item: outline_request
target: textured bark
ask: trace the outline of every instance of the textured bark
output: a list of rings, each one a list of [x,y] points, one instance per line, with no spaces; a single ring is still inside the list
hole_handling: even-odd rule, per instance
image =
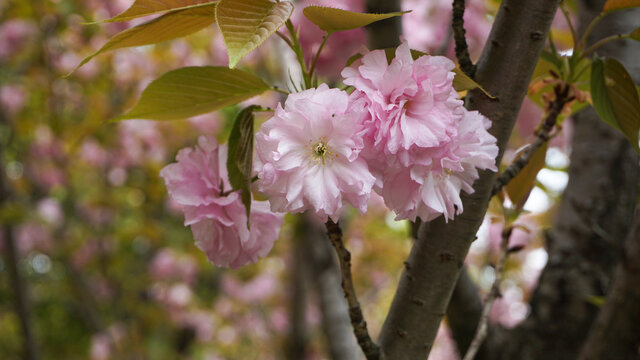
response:
[[[385,357],[389,359],[423,359],[427,357],[456,282],[466,254],[486,211],[490,193],[495,177],[495,173],[484,171],[474,185],[475,193],[471,195],[463,194],[464,213],[448,224],[441,218],[421,226],[418,238],[412,249],[386,321],[381,332],[380,341]],[[500,160],[526,92],[529,80],[543,46],[559,1],[555,0],[504,0],[493,25],[488,43],[478,63],[476,80],[499,99],[492,100],[476,91],[472,92],[468,100],[468,108],[479,111],[493,121],[491,132],[497,138],[500,151],[497,161]]]
[[[400,36],[402,32],[402,26],[401,17],[394,17],[383,21],[376,22],[368,26],[368,40],[369,46],[373,49],[380,49],[398,46],[400,40]],[[399,0],[367,0],[367,12],[378,13],[396,12],[401,10]]]
[[[640,212],[636,210],[634,228],[627,240],[624,257],[617,266],[614,280],[606,300],[598,316],[580,353],[579,360],[635,359],[640,358]]]
[[[307,236],[304,246],[306,264],[309,269],[308,273],[316,294],[322,315],[322,329],[326,340],[329,358],[333,360],[356,360],[360,358],[361,351],[356,344],[343,291],[340,286],[341,280],[340,272],[331,247],[326,237],[325,229],[306,221]]]
[[[630,228],[637,196],[637,186],[639,178],[638,157],[622,134],[602,122],[593,109],[589,108],[574,117],[574,132],[568,185],[563,195],[554,228],[547,233],[549,260],[531,300],[531,313],[527,319],[503,339],[492,359],[576,359],[598,312],[598,308],[587,300],[593,296],[604,296],[611,283],[613,269],[619,258],[620,250]],[[631,72],[638,63],[632,59],[640,54],[639,47],[620,42],[598,51],[602,55],[614,56],[625,64]],[[623,12],[610,15],[594,32],[592,38],[597,39],[622,30],[619,26],[637,24],[637,19]],[[603,2],[589,2],[582,10],[582,28],[601,10]]]

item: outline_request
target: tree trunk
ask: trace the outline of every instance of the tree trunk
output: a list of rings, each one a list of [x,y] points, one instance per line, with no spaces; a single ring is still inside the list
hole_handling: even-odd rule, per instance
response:
[[[471,195],[463,194],[464,213],[448,224],[441,218],[421,226],[418,238],[414,245],[380,336],[380,343],[386,359],[424,359],[428,356],[439,325],[443,317],[469,247],[485,214],[495,173],[484,171],[475,184],[475,193]],[[506,0],[502,3],[491,32],[490,38],[477,67],[476,80],[493,95],[497,96],[497,100],[492,100],[477,91],[471,92],[467,106],[473,110],[478,110],[494,122],[490,132],[497,137],[500,151],[497,161],[500,161],[520,107],[526,93],[529,80],[543,46],[559,1],[555,0]]]
[[[593,109],[589,108],[574,116],[574,131],[568,184],[561,202],[554,228],[547,233],[548,261],[531,300],[531,313],[525,321],[501,340],[501,345],[495,347],[496,352],[492,358],[499,359],[576,359],[599,309],[590,299],[604,296],[611,285],[613,271],[630,228],[637,197],[637,187],[639,178],[638,157],[622,134],[601,121]],[[637,15],[621,12],[608,16],[595,30],[589,43],[611,34],[632,30],[637,24]],[[633,46],[628,43],[618,42],[598,51],[599,55],[613,56],[622,61],[637,77],[638,61],[640,46]],[[603,0],[596,3],[588,1],[581,10],[581,29],[602,9]],[[615,357],[610,351],[603,359],[630,359],[627,357]]]

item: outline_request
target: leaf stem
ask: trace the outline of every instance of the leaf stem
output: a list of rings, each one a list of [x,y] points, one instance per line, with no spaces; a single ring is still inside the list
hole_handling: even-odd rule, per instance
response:
[[[576,49],[578,44],[577,45],[578,38],[577,40],[577,35],[574,28],[572,23],[568,12],[565,8],[565,2],[563,1],[559,6],[564,16],[570,30],[571,36],[572,34],[573,45],[574,49]]]
[[[606,14],[605,12],[601,12],[598,16],[594,18],[585,31],[578,46],[575,50],[577,51],[581,51],[584,47],[586,43],[588,37],[595,27],[595,26]]]
[[[598,41],[592,45],[587,48],[582,55],[584,57],[588,56],[591,53],[601,46],[609,42],[621,39],[625,39],[630,38],[630,34],[616,34],[604,38]]]
[[[345,247],[342,238],[342,231],[339,225],[329,219],[325,224],[329,238],[336,252],[339,261],[342,278],[342,286],[348,305],[350,318],[353,328],[355,336],[364,353],[367,360],[377,360],[381,359],[379,346],[372,340],[368,332],[366,322],[363,316],[361,308],[356,295],[351,273],[351,254]]]
[[[295,53],[301,68],[304,81],[305,89],[311,88],[311,78],[307,69],[306,63],[304,59],[304,55],[293,24],[289,18],[285,24],[291,36],[291,40],[293,45],[292,48]]]
[[[331,32],[327,32],[323,37],[322,41],[317,51],[310,68],[309,72],[309,76],[312,77],[316,68],[317,63],[324,46],[326,42],[331,34]]]

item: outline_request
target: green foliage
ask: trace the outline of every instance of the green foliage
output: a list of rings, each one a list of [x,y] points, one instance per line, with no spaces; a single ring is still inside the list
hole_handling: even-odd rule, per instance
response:
[[[228,148],[227,166],[229,181],[234,190],[241,190],[241,197],[246,210],[247,218],[247,225],[249,228],[249,220],[251,204],[251,191],[252,175],[253,153],[254,121],[254,111],[260,106],[252,105],[239,112],[234,122],[232,130],[229,137]]]
[[[224,39],[229,57],[229,67],[234,68],[241,59],[261,44],[287,21],[293,10],[293,4],[289,1],[283,1],[275,3],[267,0],[221,0],[216,9],[216,18]]]
[[[132,47],[153,44],[189,35],[215,23],[215,3],[210,5],[195,7],[169,12],[157,18],[121,32],[117,34],[113,37],[97,51],[83,60],[74,70],[76,70],[96,56],[105,51],[128,47]]]
[[[136,18],[179,10],[195,8],[201,6],[206,6],[210,4],[216,4],[218,1],[202,0],[166,0],[162,1],[150,0],[136,0],[134,4],[122,13],[110,19],[105,20],[100,22],[115,22],[128,21]]]
[[[638,151],[638,133],[640,130],[640,103],[634,82],[622,64],[616,60],[611,58],[602,59],[596,58],[593,62],[591,76],[591,93],[593,101],[593,105],[597,112],[604,121],[615,128],[621,131],[627,138],[635,149]]]
[[[136,119],[167,120],[182,119],[210,112],[239,102],[260,94],[270,88],[261,79],[250,73],[241,70],[218,67],[204,66],[206,67],[186,67],[168,72],[152,82],[143,92],[140,99],[133,109],[124,115],[120,116],[115,120]]]
[[[359,13],[335,8],[316,6],[308,6],[303,11],[304,15],[312,22],[329,33],[340,31],[350,30],[362,27],[381,20],[403,15],[410,11],[388,13],[384,14]]]

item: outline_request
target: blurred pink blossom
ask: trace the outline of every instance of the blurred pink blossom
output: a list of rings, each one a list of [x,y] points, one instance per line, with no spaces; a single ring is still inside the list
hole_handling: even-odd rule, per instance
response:
[[[232,298],[243,302],[249,304],[257,302],[261,302],[268,298],[280,290],[280,284],[274,276],[268,273],[263,273],[254,278],[250,281],[244,284],[241,283],[232,277],[227,276],[222,279],[222,287],[225,293]]]
[[[5,86],[0,87],[0,108],[9,115],[14,115],[23,109],[27,98],[26,93],[23,87],[19,85],[14,84],[4,85]]]
[[[64,218],[64,214],[61,206],[58,200],[49,197],[42,200],[38,202],[37,207],[37,211],[41,218],[50,224],[55,225],[60,225]]]
[[[0,61],[5,60],[20,50],[29,42],[31,38],[34,38],[38,30],[37,26],[33,21],[25,19],[9,19],[0,24]]]
[[[150,271],[151,275],[160,280],[175,280],[182,281],[188,284],[192,284],[197,274],[197,265],[190,255],[186,254],[179,254],[175,251],[168,248],[164,248],[156,254],[152,260],[150,267]]]

